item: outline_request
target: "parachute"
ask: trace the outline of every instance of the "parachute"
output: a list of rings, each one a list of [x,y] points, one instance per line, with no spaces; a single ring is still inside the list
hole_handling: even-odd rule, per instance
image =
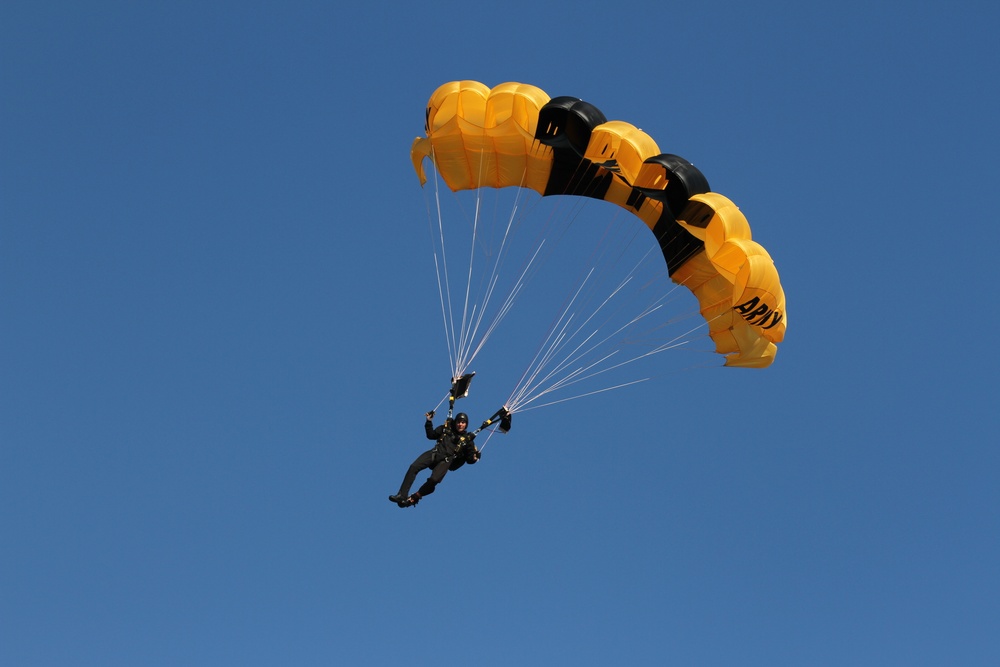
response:
[[[652,231],[664,258],[671,281],[693,292],[717,353],[725,356],[725,366],[763,368],[772,364],[788,323],[784,294],[775,265],[764,247],[752,240],[749,222],[731,200],[710,190],[707,179],[692,163],[676,155],[662,153],[651,136],[625,121],[609,120],[593,105],[574,97],[551,97],[535,85],[511,82],[490,88],[480,82],[464,80],[445,83],[432,94],[426,108],[425,137],[414,139],[410,156],[422,186],[426,181],[425,160],[431,159],[444,183],[453,191],[489,188],[524,187],[545,196],[566,195],[594,198],[615,204],[641,220]]]

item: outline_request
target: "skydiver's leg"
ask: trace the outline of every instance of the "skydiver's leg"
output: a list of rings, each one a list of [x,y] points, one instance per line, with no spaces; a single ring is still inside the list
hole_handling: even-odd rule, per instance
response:
[[[443,480],[449,469],[449,462],[445,461],[440,461],[434,468],[430,476],[424,484],[419,489],[417,493],[420,497],[427,496],[434,492],[436,486]]]
[[[397,496],[403,499],[407,498],[415,479],[419,472],[432,466],[434,450],[429,450],[418,456],[409,467],[405,475]]]

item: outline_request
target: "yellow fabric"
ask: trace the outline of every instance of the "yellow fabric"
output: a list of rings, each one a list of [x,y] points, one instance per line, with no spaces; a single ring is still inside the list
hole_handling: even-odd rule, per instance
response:
[[[742,318],[745,325],[760,337],[772,343],[782,342],[786,328],[785,299],[776,268],[766,250],[751,239],[751,228],[745,217],[729,199],[716,192],[692,196],[690,200],[710,207],[714,213],[707,223],[691,224],[682,217],[694,208],[688,207],[677,220],[678,224],[705,243],[704,255],[711,264],[711,269],[703,268],[707,273],[714,273],[724,278],[728,285],[721,289],[728,290],[729,306]],[[706,302],[695,288],[691,288],[698,298],[704,315]],[[733,365],[746,365],[738,359],[732,359]],[[760,353],[763,348],[753,347],[754,353]]]
[[[551,149],[534,141],[539,109],[550,99],[540,88],[524,84],[506,83],[491,90],[481,83],[470,81],[459,81],[446,84],[437,90],[428,102],[426,127],[427,137],[415,139],[411,151],[411,157],[422,183],[427,180],[422,166],[425,158],[432,157],[441,176],[450,189],[455,191],[480,187],[500,187],[519,186],[528,187],[542,193],[551,167]]]
[[[609,169],[619,174],[628,183],[634,183],[644,160],[657,155],[661,152],[651,137],[632,125],[621,121],[610,121],[594,127],[584,158],[596,164],[604,164],[614,160],[614,166]]]
[[[720,193],[693,194],[687,207],[677,215],[676,223],[704,244],[704,248],[673,270],[673,281],[690,289],[697,299],[718,353],[726,355],[726,366],[763,368],[771,364],[786,330],[785,296],[774,263],[764,248],[752,240],[750,225],[737,206]],[[454,191],[484,187],[528,187],[544,195],[553,167],[554,150],[535,139],[540,110],[551,100],[548,94],[533,85],[511,82],[491,88],[476,81],[447,82],[434,92],[426,107],[425,137],[414,139],[410,156],[421,183],[426,183],[424,160],[432,159],[441,178]],[[647,191],[666,190],[670,173],[660,164],[644,162],[661,153],[651,136],[627,122],[611,120],[593,127],[582,159],[613,175],[600,196],[637,216],[652,230],[665,212],[662,202],[639,195],[638,186]]]

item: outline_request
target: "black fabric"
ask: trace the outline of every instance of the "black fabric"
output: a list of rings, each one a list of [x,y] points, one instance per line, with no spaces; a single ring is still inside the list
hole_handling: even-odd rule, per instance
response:
[[[444,458],[438,458],[436,448],[422,453],[409,467],[405,475],[398,494],[405,498],[409,496],[411,487],[420,471],[431,468],[432,472],[427,481],[420,487],[419,492],[422,496],[432,493],[437,484],[441,482],[449,470],[452,462]]]
[[[446,424],[434,428],[431,420],[426,420],[425,425],[426,438],[437,441],[435,448],[446,458],[453,459],[461,454],[467,462],[471,462],[476,449],[472,446],[475,436],[468,432],[458,433],[453,426]]]

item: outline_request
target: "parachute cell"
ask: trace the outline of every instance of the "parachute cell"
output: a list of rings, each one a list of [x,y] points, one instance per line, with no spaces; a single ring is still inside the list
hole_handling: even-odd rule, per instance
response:
[[[771,365],[786,328],[785,299],[776,268],[767,251],[752,239],[749,223],[732,200],[711,191],[704,175],[686,159],[662,152],[651,136],[627,122],[608,119],[593,105],[573,97],[551,97],[536,86],[511,82],[491,88],[476,81],[453,81],[436,89],[426,108],[425,136],[414,140],[410,156],[422,185],[426,180],[424,160],[431,159],[445,184],[453,191],[481,188],[527,187],[544,196],[571,195],[606,200],[637,216],[655,235],[672,280],[694,293],[717,352],[726,356],[725,366],[764,367]]]

